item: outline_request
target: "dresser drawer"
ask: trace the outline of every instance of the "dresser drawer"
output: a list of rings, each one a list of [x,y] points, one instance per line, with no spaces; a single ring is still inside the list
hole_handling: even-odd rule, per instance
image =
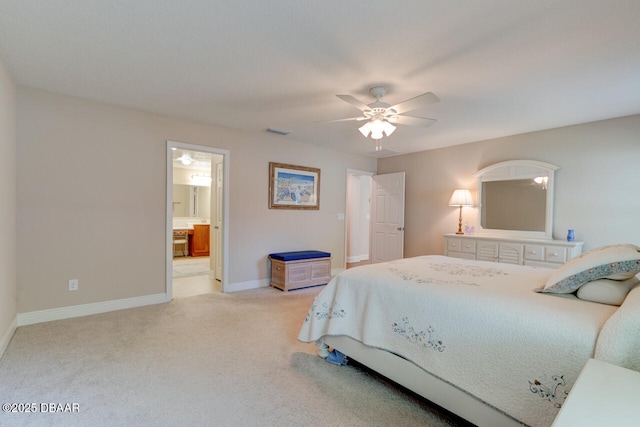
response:
[[[524,250],[524,259],[528,260],[543,261],[545,256],[545,247],[542,245],[536,245],[526,244]]]
[[[475,254],[476,250],[476,243],[474,240],[466,239],[448,239],[447,247],[448,251],[468,253]]]
[[[552,246],[546,246],[545,249],[545,261],[550,262],[564,263],[567,260],[565,247],[563,248]]]

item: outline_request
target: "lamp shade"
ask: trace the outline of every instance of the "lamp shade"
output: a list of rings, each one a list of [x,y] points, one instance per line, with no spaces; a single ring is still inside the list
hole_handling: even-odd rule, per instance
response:
[[[449,206],[454,206],[458,207],[467,206],[472,206],[474,205],[472,197],[470,191],[465,189],[455,189],[451,197],[449,202]]]

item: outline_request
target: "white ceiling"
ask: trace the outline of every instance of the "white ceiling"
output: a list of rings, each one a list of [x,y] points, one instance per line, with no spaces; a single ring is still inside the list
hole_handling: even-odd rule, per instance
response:
[[[426,0],[393,2],[377,0],[270,1],[154,0],[86,0],[80,1],[0,0],[0,53],[17,83],[37,88],[255,132],[264,132],[270,127],[290,130],[291,134],[279,137],[363,153],[374,153],[374,143],[357,132],[358,122],[322,123],[318,121],[357,116],[359,111],[334,96],[348,93],[369,104],[368,87],[383,83],[390,88],[383,101],[394,104],[427,92],[434,92],[442,101],[411,114],[439,120],[430,129],[401,126],[383,144],[384,148],[405,153],[532,131],[640,113],[640,0]]]

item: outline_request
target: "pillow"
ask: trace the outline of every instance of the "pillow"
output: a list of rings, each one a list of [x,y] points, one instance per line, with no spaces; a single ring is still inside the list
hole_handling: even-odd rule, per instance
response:
[[[571,293],[577,290],[582,285],[591,281],[607,277],[618,279],[627,279],[634,276],[640,272],[640,247],[630,244],[604,246],[585,252],[579,256],[571,259],[562,266],[553,272],[546,282],[543,288],[535,290],[538,292],[559,293]]]
[[[631,289],[640,282],[640,279],[634,276],[633,278],[622,281],[607,279],[600,279],[589,282],[580,287],[577,292],[577,297],[583,300],[612,305],[620,306]]]

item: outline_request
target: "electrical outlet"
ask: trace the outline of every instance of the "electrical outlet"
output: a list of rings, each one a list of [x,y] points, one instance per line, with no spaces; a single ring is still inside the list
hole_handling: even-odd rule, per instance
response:
[[[78,289],[78,279],[70,279],[68,283],[68,290],[71,291],[77,291]]]

